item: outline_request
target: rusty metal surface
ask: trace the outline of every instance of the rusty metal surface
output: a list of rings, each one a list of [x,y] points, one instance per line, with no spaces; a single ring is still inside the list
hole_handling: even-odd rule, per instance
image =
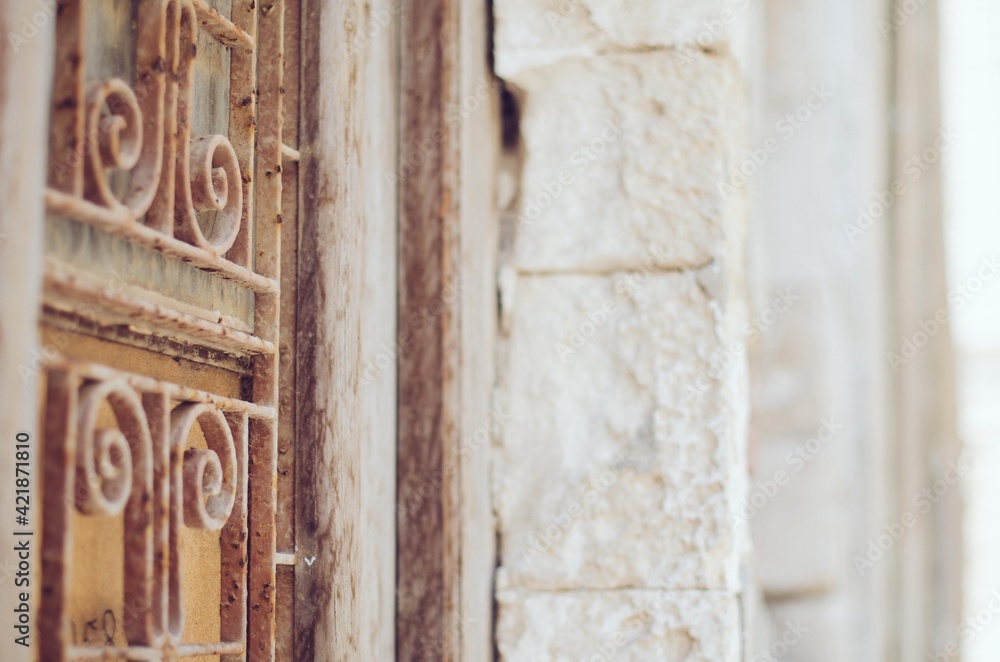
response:
[[[253,361],[245,401],[61,356],[46,359],[41,603],[39,609],[40,659],[57,661],[95,659],[168,660],[214,655],[225,661],[274,659],[276,564],[295,562],[294,553],[276,554],[277,389],[282,158],[296,160],[299,154],[281,143],[284,2],[233,1],[230,18],[206,0],[134,0],[134,60],[123,75],[87,80],[85,32],[87,0],[64,0],[58,13],[49,181],[45,199],[48,212],[191,265],[252,294],[254,305],[252,327],[236,328],[243,320],[205,319],[153,292],[114,291],[50,259],[45,262],[45,310],[63,311],[102,327]],[[91,518],[124,516],[124,628],[127,644],[74,644],[67,612],[74,559],[71,521],[74,511]],[[219,531],[220,632],[217,641],[185,641],[181,533],[184,528]],[[194,75],[199,30],[228,48],[228,130],[195,136],[192,108],[198,98]],[[97,410],[112,410],[115,425],[103,426]],[[204,437],[205,449],[190,442],[196,426]]]
[[[133,660],[166,659],[225,653],[240,657],[245,649],[245,623],[247,514],[248,424],[251,415],[273,420],[274,413],[247,402],[216,397],[177,385],[79,362],[55,358],[48,367],[45,465],[46,469],[42,548],[43,598],[39,615],[41,660],[62,660],[117,656]],[[73,562],[68,523],[72,508],[92,518],[125,514],[124,628],[130,645],[125,648],[72,646],[66,616],[69,568]],[[183,644],[184,621],[180,527],[222,530],[223,641]],[[208,449],[185,448],[195,422],[205,434]],[[98,427],[98,410],[106,403],[110,405],[118,427]]]
[[[59,13],[53,112],[50,185],[45,198],[49,211],[103,229],[221,275],[258,292],[276,292],[276,282],[253,272],[250,258],[255,124],[255,55],[253,44],[257,10],[254,3],[241,2],[234,5],[235,22],[229,22],[203,2],[188,0],[140,0],[137,8],[135,89],[119,77],[86,82],[83,43],[83,0],[68,0]],[[199,24],[231,49],[230,135],[191,136],[193,73]],[[116,195],[109,178],[117,170],[132,174],[125,195]],[[208,232],[198,220],[201,212],[218,212]]]
[[[212,348],[234,350],[249,354],[274,354],[276,350],[274,343],[215,322],[211,322],[143,299],[126,293],[113,292],[97,283],[69,272],[56,263],[47,263],[44,281],[48,304],[57,306],[60,300],[76,307],[76,313],[93,321],[104,322],[108,325],[125,324],[136,326],[156,335],[193,342],[202,342]]]

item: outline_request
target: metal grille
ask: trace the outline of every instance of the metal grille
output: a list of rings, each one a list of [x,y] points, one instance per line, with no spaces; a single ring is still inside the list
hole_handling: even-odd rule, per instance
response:
[[[42,660],[106,659],[155,660],[218,655],[222,660],[274,659],[276,563],[294,564],[294,554],[276,554],[277,372],[282,159],[297,160],[297,151],[282,144],[283,1],[236,0],[228,18],[204,0],[133,0],[130,19],[134,33],[130,82],[121,78],[87,79],[85,20],[87,5],[111,0],[64,0],[58,14],[47,209],[51,216],[115,237],[165,260],[185,263],[211,275],[210,281],[252,299],[252,315],[247,321],[211,315],[166,296],[126,287],[117,288],[49,254],[44,277],[45,324],[55,327],[75,319],[74,333],[91,332],[167,354],[184,355],[245,373],[245,399],[232,398],[50,352],[46,358],[41,605],[39,623]],[[124,602],[117,611],[127,643],[80,644],[66,612],[73,564],[101,560],[72,558],[73,510],[89,518],[124,516]],[[220,531],[220,635],[216,641],[184,642],[180,531],[184,528]],[[194,73],[199,34],[209,35],[228,51],[228,133],[195,136],[191,107],[199,99]],[[187,440],[197,425],[207,447],[193,448]],[[98,414],[109,407],[117,425],[102,426]]]

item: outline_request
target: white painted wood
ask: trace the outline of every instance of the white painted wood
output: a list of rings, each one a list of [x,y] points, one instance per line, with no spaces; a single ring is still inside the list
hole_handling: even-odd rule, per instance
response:
[[[493,577],[495,565],[495,530],[491,497],[490,455],[493,437],[501,432],[505,414],[492,406],[497,318],[497,274],[496,267],[498,228],[494,184],[498,167],[500,134],[498,88],[488,64],[488,5],[474,0],[464,0],[460,6],[460,60],[462,64],[459,75],[460,161],[460,298],[461,410],[459,423],[461,488],[461,566],[460,659],[469,662],[493,658]]]
[[[914,510],[914,497],[944,477],[950,462],[957,462],[962,449],[956,431],[953,362],[950,324],[939,325],[934,316],[948,309],[940,160],[960,137],[942,126],[939,71],[938,3],[930,1],[893,31],[895,54],[894,106],[895,112],[891,179],[909,183],[909,190],[896,202],[892,246],[895,310],[894,327],[890,334],[891,351],[902,355],[902,338],[918,340],[915,333],[931,336],[917,354],[893,372],[898,470],[896,487],[900,509]],[[897,582],[899,659],[918,659],[941,650],[954,639],[961,614],[962,520],[961,486],[942,483],[949,488],[900,545]],[[922,164],[919,179],[913,182],[915,158]],[[926,335],[929,319],[938,329]]]

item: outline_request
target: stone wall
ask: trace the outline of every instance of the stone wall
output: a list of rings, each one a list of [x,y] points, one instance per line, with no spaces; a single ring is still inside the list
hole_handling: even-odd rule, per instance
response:
[[[748,335],[742,250],[746,210],[742,188],[723,186],[746,151],[744,75],[736,36],[750,4],[745,0],[649,2],[496,0],[496,70],[518,102],[520,143],[508,153],[501,181],[505,246],[501,270],[501,341],[497,405],[505,420],[494,456],[494,500],[499,531],[497,645],[502,660],[639,659],[730,661],[742,660],[747,529],[733,514],[746,493],[746,343]]]

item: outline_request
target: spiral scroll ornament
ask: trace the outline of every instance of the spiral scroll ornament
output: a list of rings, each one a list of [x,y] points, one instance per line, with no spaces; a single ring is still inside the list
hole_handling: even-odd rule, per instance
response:
[[[87,197],[102,205],[115,210],[127,210],[126,206],[114,194],[108,181],[107,170],[131,170],[139,162],[143,141],[142,114],[135,94],[125,81],[116,78],[110,80],[89,85],[86,97],[86,135],[85,140],[87,148],[86,189]]]
[[[247,266],[249,252],[242,249],[227,257],[240,235],[248,232],[244,205],[252,190],[248,173],[240,166],[251,158],[252,142],[242,141],[239,153],[227,135],[192,136],[192,116],[199,15],[211,8],[189,0],[143,0],[137,27],[136,77],[133,86],[121,78],[84,82],[81,12],[66,12],[77,24],[59,23],[67,38],[59,47],[77,65],[57,75],[58,102],[53,106],[53,123],[66,128],[65,137],[53,145],[54,170],[47,201],[50,211],[133,238],[157,251],[165,248],[189,261],[219,271],[226,270],[238,280],[259,280],[238,270]],[[243,43],[228,33],[237,29],[224,23],[216,26],[221,42]],[[217,212],[216,217],[207,223],[203,212]],[[121,181],[112,176],[113,172],[128,173]],[[235,261],[218,269],[221,260]],[[148,228],[165,237],[149,236]],[[78,8],[81,0],[66,0]],[[249,56],[240,50],[235,60]]]
[[[176,235],[184,241],[221,254],[229,250],[235,241],[240,229],[243,201],[242,185],[237,157],[231,144],[225,136],[214,135],[196,138],[192,141],[190,156],[190,186],[191,200],[194,211],[218,211],[219,213],[211,230],[206,237],[194,214],[189,213],[182,224],[178,226]]]
[[[232,511],[236,498],[237,459],[234,439],[229,425],[221,411],[209,404],[181,404],[171,412],[171,444],[176,447],[185,444],[195,422],[199,423],[209,449],[187,449],[184,453],[183,464],[184,494],[184,524],[189,528],[219,530],[224,526]]]
[[[110,381],[86,385],[81,389],[77,430],[75,505],[80,512],[90,515],[117,515],[124,510],[130,496],[134,478],[147,483],[151,480],[152,439],[140,398],[125,382]],[[106,401],[110,405],[118,424],[118,429],[97,428],[99,412]]]

